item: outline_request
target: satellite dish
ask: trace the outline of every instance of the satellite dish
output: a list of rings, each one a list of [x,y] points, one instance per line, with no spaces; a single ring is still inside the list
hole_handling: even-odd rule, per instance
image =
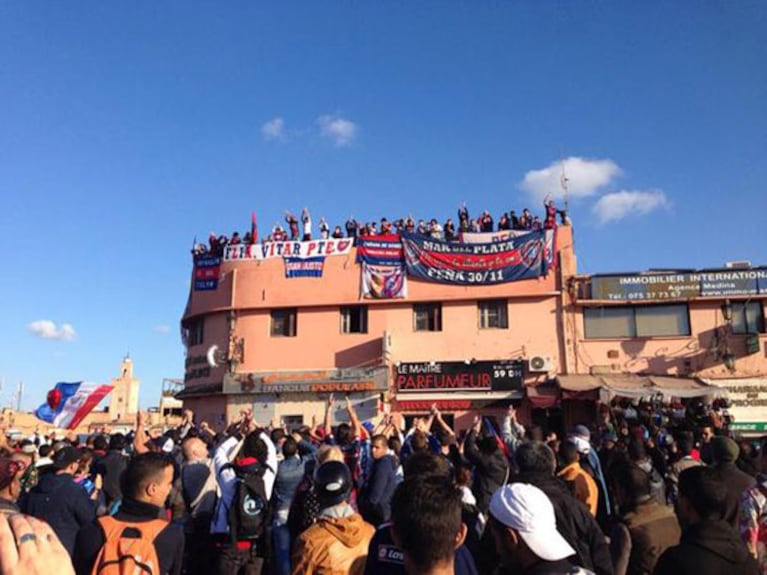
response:
[[[214,344],[208,348],[206,355],[207,361],[210,367],[215,368],[223,364],[225,359],[222,354],[219,350],[218,346]]]

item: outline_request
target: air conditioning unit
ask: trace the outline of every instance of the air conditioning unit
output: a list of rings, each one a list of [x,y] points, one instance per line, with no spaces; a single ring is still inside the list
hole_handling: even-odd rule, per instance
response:
[[[553,370],[554,366],[553,359],[549,356],[531,356],[528,360],[528,372],[549,372]]]

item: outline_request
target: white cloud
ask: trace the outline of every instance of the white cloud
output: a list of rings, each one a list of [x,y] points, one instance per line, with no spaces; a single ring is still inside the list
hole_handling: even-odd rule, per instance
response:
[[[39,320],[28,324],[27,328],[29,332],[38,337],[45,339],[51,339],[63,341],[71,341],[75,339],[76,335],[74,327],[70,324],[64,323],[59,326],[54,322],[50,320]]]
[[[316,122],[320,129],[321,135],[332,140],[336,146],[342,147],[351,145],[355,139],[358,131],[358,126],[352,122],[336,115],[323,115],[317,118]]]
[[[158,325],[153,327],[153,332],[161,334],[165,334],[169,333],[170,329],[171,328],[167,325],[163,324],[162,325]]]
[[[600,198],[592,208],[601,224],[620,220],[631,214],[644,215],[657,209],[670,207],[671,203],[663,191],[659,190],[623,190],[618,192],[608,193]]]
[[[545,168],[528,171],[518,186],[536,200],[543,200],[548,193],[556,200],[562,200],[564,193],[562,186],[563,165],[567,180],[568,196],[572,198],[587,197],[595,194],[600,189],[622,174],[620,167],[613,161],[609,159],[590,159],[578,157],[571,157],[561,161],[553,162]]]
[[[263,124],[261,131],[262,137],[267,141],[283,141],[286,137],[283,117],[276,117]]]

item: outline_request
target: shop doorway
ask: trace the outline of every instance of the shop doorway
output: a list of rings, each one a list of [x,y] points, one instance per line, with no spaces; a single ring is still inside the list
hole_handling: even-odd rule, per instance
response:
[[[555,432],[560,438],[564,437],[565,431],[565,426],[564,415],[561,408],[533,408],[531,411],[531,417],[532,425],[541,427],[544,438],[548,432]]]

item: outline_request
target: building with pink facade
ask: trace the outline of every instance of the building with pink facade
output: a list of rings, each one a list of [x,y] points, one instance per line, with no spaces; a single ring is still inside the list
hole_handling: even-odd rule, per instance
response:
[[[187,352],[184,389],[178,396],[203,419],[219,424],[236,417],[241,409],[252,408],[259,423],[320,423],[329,393],[350,396],[364,420],[389,410],[409,415],[424,414],[434,402],[459,429],[468,427],[475,412],[499,418],[511,403],[520,407],[524,420],[559,427],[595,417],[596,400],[619,396],[633,397],[658,393],[686,397],[714,394],[716,384],[745,389],[760,385],[767,376],[763,307],[767,294],[767,269],[708,272],[669,272],[663,281],[658,274],[626,274],[622,276],[578,276],[571,226],[555,230],[531,234],[477,234],[476,242],[454,243],[386,236],[355,247],[349,239],[228,246],[222,253],[198,256],[182,325]],[[713,274],[742,273],[749,277],[733,288],[721,274],[719,292]],[[334,412],[334,421],[345,419],[344,409]]]
[[[732,429],[747,432],[767,432],[767,335],[765,331],[765,303],[767,299],[767,268],[754,268],[745,261],[721,269],[693,270],[672,270],[627,274],[576,276],[569,278],[567,286],[567,320],[561,328],[566,350],[567,374],[580,374],[558,378],[564,394],[582,398],[600,396],[645,397],[657,392],[678,397],[690,396],[705,391],[698,384],[714,386],[707,395],[727,395],[731,406],[728,410],[735,420]]]

